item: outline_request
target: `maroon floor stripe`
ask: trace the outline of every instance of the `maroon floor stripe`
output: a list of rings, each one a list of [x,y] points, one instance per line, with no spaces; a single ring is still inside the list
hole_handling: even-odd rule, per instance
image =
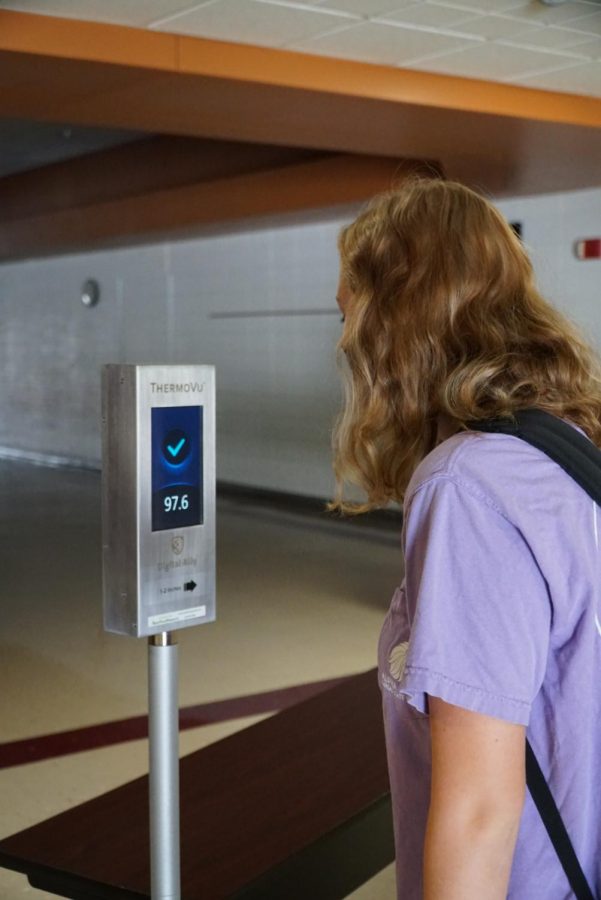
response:
[[[0,744],[0,769],[39,761],[143,738],[148,736],[148,717],[144,715],[132,718]],[[180,731],[211,724],[264,713],[279,711],[345,681],[343,677],[285,688],[252,695],[207,703],[180,709],[179,720]]]

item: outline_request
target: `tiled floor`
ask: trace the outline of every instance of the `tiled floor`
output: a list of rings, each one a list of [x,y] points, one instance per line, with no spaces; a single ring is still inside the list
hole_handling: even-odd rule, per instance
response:
[[[360,672],[375,666],[378,635],[393,589],[401,580],[400,535],[360,529],[343,523],[319,523],[307,517],[280,514],[223,500],[218,509],[218,622],[180,631],[180,705],[185,706],[234,697]],[[0,554],[2,626],[0,630],[0,743],[141,715],[146,712],[146,641],[106,634],[102,627],[100,514],[100,473],[42,467],[6,461],[0,463]],[[139,740],[0,770],[0,838],[147,772],[147,742]],[[254,717],[193,729],[180,734],[181,754],[188,753],[258,720]],[[51,897],[30,887],[24,877],[0,869],[0,900]],[[395,894],[392,865],[352,895],[355,900],[391,900]]]

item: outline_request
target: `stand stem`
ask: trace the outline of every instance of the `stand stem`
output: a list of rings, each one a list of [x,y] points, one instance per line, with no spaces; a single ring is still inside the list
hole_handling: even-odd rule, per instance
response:
[[[171,633],[164,632],[149,638],[148,658],[149,714],[149,784],[150,806],[151,892],[152,900],[180,900],[179,764],[178,743],[179,734],[178,715],[178,647]]]

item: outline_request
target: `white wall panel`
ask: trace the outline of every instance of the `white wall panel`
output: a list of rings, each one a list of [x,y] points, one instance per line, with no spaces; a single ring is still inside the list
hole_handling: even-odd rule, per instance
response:
[[[319,219],[177,242],[0,265],[0,353],[3,389],[0,395],[0,447],[98,463],[100,455],[100,366],[107,362],[158,363],[194,362],[215,364],[217,371],[218,429],[218,475],[223,480],[326,497],[331,494],[330,434],[341,396],[334,349],[342,327],[335,305],[337,266],[336,236],[343,220],[321,215]],[[498,205],[510,220],[520,220],[545,295],[581,325],[601,349],[600,262],[578,262],[573,255],[573,241],[600,233],[601,189],[503,201]],[[102,298],[96,309],[85,309],[79,301],[81,283],[90,276],[101,282]]]
[[[601,350],[601,262],[597,260],[579,261],[574,254],[574,242],[579,239],[599,236],[601,231],[601,189],[521,198],[500,202],[498,206],[510,221],[521,220],[524,224],[523,239],[533,260],[539,286],[544,296],[582,327],[590,340]]]
[[[340,221],[299,225],[178,243],[171,248],[171,268],[175,281],[175,345],[178,359],[184,360],[183,349],[191,359],[212,363],[217,367],[219,459],[218,472],[220,479],[324,495],[332,491],[329,467],[329,437],[339,398],[334,356],[341,323],[335,304],[337,280],[336,237]]]
[[[111,358],[122,339],[116,297],[115,260],[106,255],[94,258],[92,266],[84,255],[77,257],[28,262],[0,267],[0,348],[4,386],[0,419],[0,443],[9,447],[87,459],[98,456],[98,437],[93,425],[99,411],[98,360]],[[95,310],[86,310],[79,300],[82,282],[92,274],[102,283],[103,301]]]

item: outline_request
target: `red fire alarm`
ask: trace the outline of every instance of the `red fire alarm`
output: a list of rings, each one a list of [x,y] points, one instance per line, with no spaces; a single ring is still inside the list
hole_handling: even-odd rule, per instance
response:
[[[590,238],[576,241],[574,247],[574,251],[577,258],[581,260],[590,259],[597,259],[601,258],[601,238]]]

